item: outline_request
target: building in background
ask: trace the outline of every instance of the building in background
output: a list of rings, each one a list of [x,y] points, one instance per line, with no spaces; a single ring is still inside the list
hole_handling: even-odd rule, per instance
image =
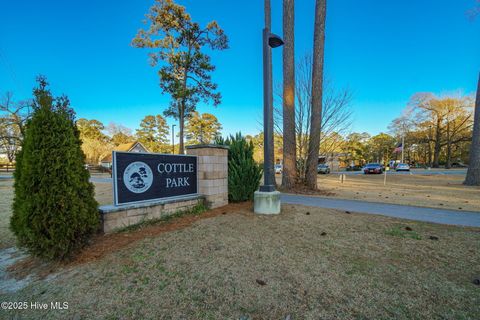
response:
[[[349,156],[345,153],[337,153],[333,152],[335,153],[330,153],[326,155],[319,155],[318,162],[318,164],[327,164],[329,167],[331,171],[337,171],[348,166],[349,165],[346,160]]]
[[[141,152],[146,153],[150,152],[144,145],[137,141],[134,141],[134,142],[123,144],[118,145],[113,151],[132,152],[140,153]],[[103,167],[107,168],[111,168],[112,166],[112,154],[110,153],[101,160],[100,165]]]

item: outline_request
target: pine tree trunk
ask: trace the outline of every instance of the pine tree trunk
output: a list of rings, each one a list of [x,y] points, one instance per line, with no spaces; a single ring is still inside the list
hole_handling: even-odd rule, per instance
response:
[[[295,119],[295,69],[294,46],[294,0],[283,0],[283,37],[285,44],[283,50],[283,159],[282,186],[287,189],[292,188],[296,181],[296,154]]]
[[[446,153],[446,162],[445,167],[446,169],[450,169],[451,165],[451,161],[452,145],[451,141],[452,137],[451,136],[450,125],[450,121],[447,121],[446,130],[446,137],[447,143],[446,148],[447,146]]]
[[[307,160],[306,183],[309,188],[313,189],[317,189],[317,170],[320,142],[321,121],[322,113],[323,74],[324,56],[325,31],[326,13],[326,0],[316,0],[314,35],[314,46],[312,82],[312,99],[309,147]]]
[[[430,141],[428,144],[428,166],[431,167],[432,167],[432,149]]]
[[[474,124],[473,130],[472,141],[470,149],[470,154],[469,165],[465,181],[464,182],[465,185],[480,185],[480,73],[477,88],[475,107]]]
[[[182,105],[181,110],[179,110],[179,154],[184,154],[184,122],[185,118],[184,113],[184,108]]]
[[[187,101],[186,96],[183,96],[180,106],[179,115],[179,154],[184,154],[184,129],[185,115],[186,105]],[[182,87],[184,95],[187,90],[187,82],[188,72],[187,74],[188,66],[188,62],[191,50],[191,48],[189,48],[188,53],[183,72],[183,82]]]
[[[450,169],[451,167],[451,159],[452,147],[450,142],[448,142],[447,146],[446,163],[445,167],[446,169]]]

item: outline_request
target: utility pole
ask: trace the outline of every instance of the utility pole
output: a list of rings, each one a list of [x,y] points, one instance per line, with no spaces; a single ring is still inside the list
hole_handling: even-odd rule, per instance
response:
[[[404,142],[404,135],[402,135],[402,148],[401,159],[401,163],[404,163],[404,147],[405,149]]]

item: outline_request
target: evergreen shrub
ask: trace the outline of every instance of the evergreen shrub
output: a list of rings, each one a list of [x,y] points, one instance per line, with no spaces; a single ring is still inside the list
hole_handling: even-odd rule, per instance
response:
[[[34,90],[33,113],[27,123],[25,135],[20,151],[17,156],[14,187],[15,191],[12,216],[10,226],[20,246],[25,248],[33,254],[45,259],[63,260],[69,257],[77,250],[85,245],[92,234],[98,230],[99,222],[98,204],[94,198],[94,186],[89,181],[89,173],[84,166],[84,156],[78,131],[75,125],[73,112],[66,97],[53,98],[48,88],[45,78],[38,78],[39,86]]]
[[[262,173],[262,167],[254,161],[253,154],[254,147],[251,141],[249,143],[239,132],[234,136],[232,135],[224,141],[225,145],[229,146],[228,165],[228,196],[230,202],[239,202],[253,200],[254,192],[258,190]],[[216,141],[220,143],[220,139]]]

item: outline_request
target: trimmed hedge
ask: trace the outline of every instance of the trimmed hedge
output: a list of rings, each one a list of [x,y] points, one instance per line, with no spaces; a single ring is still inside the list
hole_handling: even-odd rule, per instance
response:
[[[89,173],[84,167],[84,156],[78,131],[74,122],[74,114],[67,97],[53,98],[47,87],[47,83],[44,78],[38,78],[39,86],[34,92],[33,113],[27,123],[25,136],[21,149],[17,157],[17,167],[14,174],[15,181],[14,185],[15,193],[10,227],[18,239],[18,244],[40,258],[62,260],[68,258],[77,250],[86,244],[90,236],[98,230],[99,222],[98,204],[94,198],[94,187],[89,181]]]

